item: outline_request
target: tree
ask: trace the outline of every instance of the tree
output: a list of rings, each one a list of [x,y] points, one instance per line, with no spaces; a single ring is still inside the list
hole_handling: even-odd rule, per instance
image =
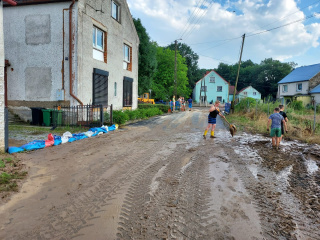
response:
[[[194,88],[195,82],[197,82],[197,81],[204,76],[201,76],[199,79],[199,70],[198,63],[199,57],[187,44],[183,43],[177,43],[177,50],[180,54],[181,56],[185,58],[187,67],[188,69],[187,73],[187,77],[189,80],[189,88],[192,89]],[[166,47],[174,51],[175,51],[175,43],[172,43]]]
[[[157,68],[157,64],[156,53],[157,49],[155,45],[151,42],[146,30],[143,26],[140,19],[133,19],[140,41],[139,50],[138,58],[139,56],[138,69],[138,94],[140,95],[144,93],[149,91],[152,87],[152,81]]]
[[[170,48],[157,47],[157,54],[158,70],[155,75],[152,87],[154,94],[154,98],[159,99],[168,100],[173,96],[175,88],[174,77],[175,53],[174,51],[169,49]],[[188,84],[187,71],[188,69],[184,59],[178,52],[177,57],[177,96],[188,96],[192,91],[188,88]]]

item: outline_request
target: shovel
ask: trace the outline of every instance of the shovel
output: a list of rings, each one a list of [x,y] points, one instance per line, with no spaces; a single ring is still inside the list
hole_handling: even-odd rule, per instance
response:
[[[237,131],[236,126],[232,124],[229,123],[225,117],[224,119],[229,125],[229,130],[233,138],[234,135]]]

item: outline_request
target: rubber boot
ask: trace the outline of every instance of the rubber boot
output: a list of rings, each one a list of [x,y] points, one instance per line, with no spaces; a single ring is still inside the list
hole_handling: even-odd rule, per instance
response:
[[[214,131],[211,131],[211,135],[210,138],[215,138],[214,133]]]
[[[206,137],[208,130],[205,130],[203,137],[205,140],[206,138]]]

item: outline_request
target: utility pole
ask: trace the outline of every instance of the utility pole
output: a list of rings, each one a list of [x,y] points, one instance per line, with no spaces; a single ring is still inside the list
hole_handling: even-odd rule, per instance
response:
[[[237,74],[236,81],[234,89],[233,97],[231,105],[232,113],[234,113],[234,105],[235,97],[237,86],[238,80],[240,69],[242,55],[244,43],[245,37],[245,33],[242,37],[242,43],[240,55],[239,61]]]
[[[177,44],[178,40],[183,40],[181,39],[181,38],[174,41],[175,43],[175,66],[174,75],[175,89],[174,94],[177,98]]]

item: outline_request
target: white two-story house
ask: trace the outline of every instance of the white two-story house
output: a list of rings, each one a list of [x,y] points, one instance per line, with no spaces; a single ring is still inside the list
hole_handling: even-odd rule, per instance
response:
[[[311,91],[320,84],[320,64],[315,64],[313,65],[305,66],[297,68],[280,81],[278,83],[278,92],[277,94],[278,98],[286,100],[286,102],[294,100],[301,101],[305,104],[303,105],[311,104],[312,100]]]

